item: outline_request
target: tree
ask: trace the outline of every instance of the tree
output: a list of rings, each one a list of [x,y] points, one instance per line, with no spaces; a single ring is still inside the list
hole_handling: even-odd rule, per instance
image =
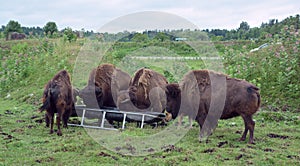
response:
[[[162,42],[165,41],[170,40],[170,36],[169,36],[166,34],[162,32],[161,32],[157,33],[157,34],[154,38],[154,39]]]
[[[135,42],[145,42],[149,40],[147,35],[145,34],[137,33],[135,34],[134,34],[133,38],[131,40]]]
[[[244,22],[240,23],[240,26],[238,30],[242,30],[247,31],[251,28],[250,27],[248,23],[243,21]]]
[[[57,26],[55,22],[48,22],[44,27],[43,29],[46,35],[49,35],[51,38],[54,32],[58,32]]]
[[[11,32],[15,32],[22,33],[22,29],[20,24],[16,21],[12,20],[11,19],[5,28],[4,33],[4,34],[6,37],[7,40],[9,36],[9,35]]]
[[[73,42],[71,41],[76,41],[77,39],[77,35],[74,33],[73,32],[71,28],[69,27],[65,29],[64,32],[64,40],[66,41]]]

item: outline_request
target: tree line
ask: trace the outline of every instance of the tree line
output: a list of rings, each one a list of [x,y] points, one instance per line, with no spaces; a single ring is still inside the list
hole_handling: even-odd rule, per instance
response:
[[[300,21],[299,14],[295,16],[291,16],[279,22],[278,19],[270,19],[267,23],[262,23],[260,27],[255,27],[251,28],[249,24],[245,21],[242,21],[237,29],[228,30],[226,29],[213,29],[197,30],[199,29],[192,30],[188,29],[170,30],[146,30],[142,32],[131,32],[127,31],[116,33],[99,32],[87,31],[83,29],[74,31],[69,27],[65,28],[58,32],[57,26],[55,22],[48,22],[43,28],[39,27],[22,27],[17,21],[11,20],[6,26],[2,25],[0,29],[0,38],[8,38],[9,33],[14,32],[23,33],[30,37],[46,37],[54,38],[63,37],[70,41],[72,40],[76,40],[77,37],[85,37],[105,41],[116,41],[129,42],[127,41],[143,42],[152,40],[165,41],[169,40],[173,41],[178,39],[183,40],[187,40],[191,41],[196,40],[207,40],[211,39],[215,41],[240,40],[244,40],[265,39],[268,34],[274,36],[278,35],[284,26],[294,26],[295,29],[299,29],[300,25]]]

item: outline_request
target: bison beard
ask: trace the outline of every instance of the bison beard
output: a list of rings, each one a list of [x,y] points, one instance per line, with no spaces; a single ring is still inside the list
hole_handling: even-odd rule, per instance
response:
[[[57,113],[56,121],[58,129],[57,134],[57,135],[61,136],[62,134],[60,126],[60,122],[62,119],[63,123],[63,127],[67,127],[67,124],[70,114],[75,111],[73,93],[72,94],[72,89],[70,81],[70,77],[67,71],[66,70],[62,70],[55,75],[46,85],[44,91],[42,100],[43,104],[39,109],[41,111],[46,110],[46,125],[48,128],[50,123],[50,134],[53,134],[54,114]]]
[[[167,106],[167,111],[172,114],[172,118],[175,119],[178,113],[187,115],[196,120],[200,126],[200,139],[211,134],[212,130],[216,127],[218,119],[227,119],[239,116],[243,117],[245,128],[240,140],[244,141],[249,130],[250,133],[249,143],[254,143],[254,129],[255,123],[252,118],[253,114],[258,111],[260,104],[260,99],[259,88],[248,82],[247,81],[231,78],[225,75],[206,70],[193,70],[195,71],[188,72],[180,83],[180,87],[178,84],[168,84],[166,90],[166,94],[168,99]],[[178,104],[178,99],[182,98],[181,105]]]

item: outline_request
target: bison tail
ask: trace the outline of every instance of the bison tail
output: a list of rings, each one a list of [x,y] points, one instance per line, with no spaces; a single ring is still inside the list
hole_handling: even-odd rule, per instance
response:
[[[45,94],[43,104],[39,109],[39,111],[42,112],[44,110],[48,110],[50,107],[51,100],[50,102],[51,96],[51,91],[50,87],[47,91],[46,96]]]
[[[259,88],[255,86],[251,86],[247,88],[247,92],[250,93],[255,93],[256,94],[258,99],[257,103],[258,107],[259,107],[261,103],[261,99],[259,91]]]

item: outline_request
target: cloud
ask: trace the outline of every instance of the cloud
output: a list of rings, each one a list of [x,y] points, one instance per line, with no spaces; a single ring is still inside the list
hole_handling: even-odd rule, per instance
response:
[[[247,21],[251,27],[258,26],[263,22],[266,22],[270,19],[275,18],[281,20],[289,16],[297,14],[299,11],[300,1],[296,0],[267,0],[263,1],[259,0],[247,1],[232,0],[214,1],[206,1],[192,0],[188,1],[170,0],[161,1],[155,0],[151,1],[129,0],[110,0],[106,1],[92,0],[86,0],[82,1],[76,0],[67,0],[63,1],[55,0],[50,1],[28,0],[17,0],[15,1],[5,1],[1,2],[0,11],[0,25],[6,25],[9,20],[14,20],[19,21],[22,26],[38,26],[42,27],[49,21],[55,21],[60,29],[67,27],[78,29],[84,28],[96,30],[107,23],[113,20],[126,15],[138,12],[149,11],[157,11],[166,12],[177,15],[186,19],[197,25],[200,29],[213,28],[220,28],[233,29],[238,28],[240,22]]]

